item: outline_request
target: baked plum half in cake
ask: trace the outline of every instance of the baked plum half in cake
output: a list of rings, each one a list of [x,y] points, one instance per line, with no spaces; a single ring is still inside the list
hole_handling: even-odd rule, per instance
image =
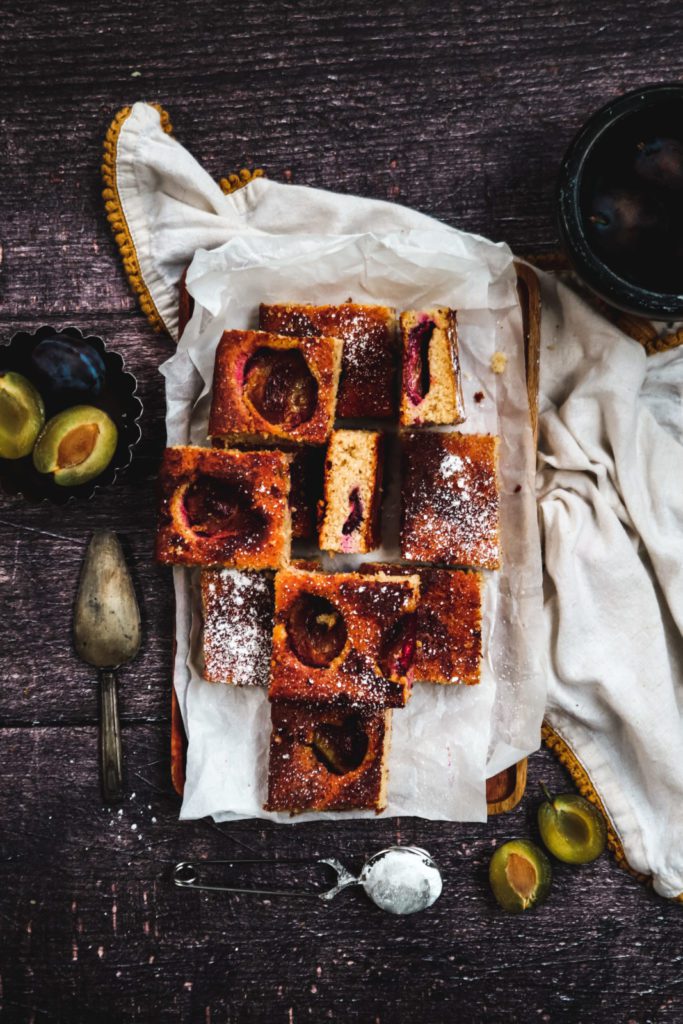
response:
[[[217,348],[214,370],[212,402],[209,423],[209,437],[226,443],[241,442],[279,443],[283,440],[311,444],[324,444],[332,430],[341,362],[342,341],[332,337],[292,337],[257,331],[227,331],[222,336]]]
[[[159,479],[160,495],[159,518],[156,543],[157,561],[170,564],[257,569],[276,568],[289,560],[291,537],[289,504],[289,456],[274,450],[250,452],[180,446],[167,448],[163,456]]]
[[[313,708],[287,703],[277,703],[271,707],[272,725],[269,762],[267,810],[297,812],[306,811],[369,809],[381,811],[386,803],[387,763],[391,721],[391,711],[372,712],[333,708]]]

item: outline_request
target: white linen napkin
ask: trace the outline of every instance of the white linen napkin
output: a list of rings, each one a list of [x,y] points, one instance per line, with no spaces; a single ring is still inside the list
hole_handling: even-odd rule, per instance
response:
[[[683,772],[681,716],[683,697],[683,348],[646,358],[642,348],[606,322],[569,290],[542,275],[543,299],[538,495],[544,535],[546,653],[549,666],[547,719],[567,743],[586,770],[609,815],[631,868],[652,876],[656,891],[671,898],[683,892]],[[117,196],[132,239],[144,282],[169,333],[177,334],[177,280],[197,248],[211,249],[242,233],[380,233],[407,229],[454,230],[398,205],[257,179],[238,192],[226,197],[187,151],[161,129],[157,110],[138,102],[119,131],[115,157]]]

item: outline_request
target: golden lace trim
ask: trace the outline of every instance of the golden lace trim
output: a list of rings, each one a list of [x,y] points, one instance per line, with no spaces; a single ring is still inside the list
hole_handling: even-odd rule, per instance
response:
[[[102,176],[104,184],[103,195],[106,213],[122,258],[124,269],[129,282],[137,296],[141,307],[155,331],[161,331],[164,325],[153,299],[144,281],[133,240],[121,205],[116,178],[116,154],[119,136],[123,125],[131,112],[132,107],[128,106],[121,109],[114,118],[106,134],[103,149]],[[159,104],[152,104],[159,111],[162,129],[168,134],[172,134],[172,127],[168,113]]]
[[[588,774],[571,749],[558,733],[545,721],[542,727],[542,740],[568,771],[580,794],[598,808],[606,822],[608,846],[619,866],[641,882],[651,885],[651,877],[635,870],[628,863],[620,840],[610,821],[603,804],[590,779]],[[675,897],[675,901],[683,903],[683,893]]]
[[[131,112],[132,107],[126,106],[117,113],[110,125],[105,137],[101,170],[104,185],[103,196],[107,218],[110,224],[122,258],[125,273],[131,286],[138,297],[141,308],[155,331],[161,331],[165,326],[152,297],[144,281],[134,243],[121,205],[116,176],[116,154],[119,136],[123,125]],[[264,176],[263,169],[243,169],[220,180],[219,184],[225,195],[233,192],[247,184],[255,178]],[[158,110],[163,131],[172,135],[173,131],[168,112],[158,104],[150,104]]]

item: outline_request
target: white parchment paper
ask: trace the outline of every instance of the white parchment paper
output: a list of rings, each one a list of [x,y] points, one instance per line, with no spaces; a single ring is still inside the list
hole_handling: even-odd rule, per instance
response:
[[[197,305],[175,355],[161,368],[166,380],[168,444],[205,444],[215,348],[224,328],[256,328],[259,302],[337,303],[350,299],[404,309],[446,304],[457,309],[466,416],[462,431],[497,433],[500,437],[501,526],[503,570],[485,574],[482,683],[475,687],[415,685],[408,707],[394,712],[386,815],[415,815],[433,819],[483,821],[486,817],[485,779],[537,748],[546,693],[541,658],[541,561],[534,492],[535,454],[528,413],[521,317],[517,302],[512,257],[507,247],[459,232],[406,231],[380,236],[240,236],[215,251],[198,250],[187,276],[187,286]],[[174,682],[188,737],[186,781],[181,818],[211,815],[218,821],[256,816],[289,823],[310,819],[366,816],[372,812],[290,815],[265,812],[270,713],[266,690],[207,684],[198,673],[201,620],[195,573],[178,567],[174,571],[177,613]],[[397,558],[392,539],[398,504],[398,478],[389,464],[385,508],[385,549],[372,558]],[[507,356],[505,372],[494,375],[490,363],[495,351]]]

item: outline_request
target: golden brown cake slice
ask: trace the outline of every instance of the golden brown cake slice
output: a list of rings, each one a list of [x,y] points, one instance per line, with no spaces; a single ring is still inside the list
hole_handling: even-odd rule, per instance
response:
[[[334,337],[293,337],[258,331],[225,331],[219,342],[215,358],[212,402],[209,421],[209,437],[230,442],[278,442],[283,439],[299,443],[324,444],[333,426],[341,360],[342,342]]]
[[[461,383],[458,348],[456,311],[444,306],[423,311],[406,311],[401,314],[400,323],[402,354],[402,377],[399,422],[404,426],[427,424],[456,424],[462,422],[465,417]]]
[[[271,811],[336,811],[366,809],[381,811],[386,806],[387,764],[392,712],[371,713],[330,707],[313,709],[303,706],[285,703],[272,704],[272,726],[268,778],[268,798],[265,808]]]
[[[359,430],[337,430],[332,433],[327,449],[324,478],[324,496],[320,506],[319,546],[322,550],[347,553],[365,553],[378,547],[380,543],[380,514],[383,460],[383,439],[381,433]]]
[[[370,577],[355,573],[330,573],[289,568],[277,573],[275,585],[275,619],[269,693],[272,701],[286,700],[309,705],[335,704],[357,709],[380,709],[405,706],[410,693],[410,672],[415,651],[414,613],[419,598],[419,580],[417,576],[393,577],[382,574]]]
[[[499,440],[496,436],[422,431],[408,433],[402,438],[403,461],[400,543],[402,557],[410,561],[437,563],[449,566],[466,566],[496,569],[500,567],[499,502],[497,479],[497,456]]]
[[[274,602],[272,574],[263,572],[249,572],[224,569],[202,571],[200,583],[203,620],[203,676],[208,682],[230,684],[238,686],[267,686],[272,646]]]
[[[420,598],[416,614],[416,653],[413,668],[414,680],[419,682],[474,685],[480,683],[481,650],[482,646],[481,625],[482,618],[481,599],[483,580],[481,572],[422,567],[403,566],[385,563],[364,563],[359,571],[370,574],[380,571],[391,575],[418,574],[420,581]]]
[[[165,449],[159,475],[160,501],[155,556],[161,563],[249,569],[274,569],[289,561],[291,545],[289,501],[289,456],[275,450],[252,452],[210,449],[193,446],[178,446]]]
[[[397,358],[396,317],[395,310],[384,306],[362,305],[349,302],[340,305],[320,306],[301,304],[261,305],[259,322],[262,329],[293,335],[309,334],[332,335],[343,340],[342,370],[337,401],[337,417],[345,418],[387,419],[394,416],[396,408],[395,383]]]

